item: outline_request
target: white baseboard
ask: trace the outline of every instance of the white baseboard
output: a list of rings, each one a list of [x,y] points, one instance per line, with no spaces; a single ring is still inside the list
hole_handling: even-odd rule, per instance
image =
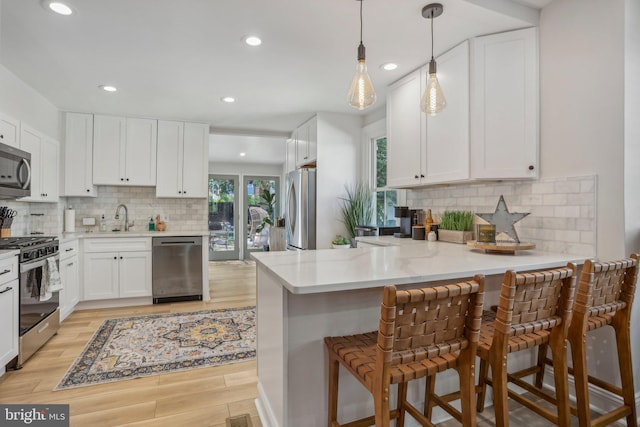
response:
[[[263,427],[280,427],[274,415],[263,388],[260,382],[257,386],[258,390],[258,396],[255,401],[256,408]]]

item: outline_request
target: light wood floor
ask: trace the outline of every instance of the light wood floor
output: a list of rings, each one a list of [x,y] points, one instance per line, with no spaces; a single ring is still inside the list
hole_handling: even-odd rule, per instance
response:
[[[18,371],[8,371],[0,380],[0,403],[70,404],[71,426],[166,426],[223,427],[227,417],[250,413],[254,427],[261,427],[254,404],[257,393],[256,363],[253,361],[156,376],[54,392],[53,390],[104,319],[158,313],[168,313],[255,305],[255,264],[238,261],[223,263],[209,263],[210,290],[211,302],[187,302],[139,307],[76,311],[62,323],[58,334],[54,337]]]

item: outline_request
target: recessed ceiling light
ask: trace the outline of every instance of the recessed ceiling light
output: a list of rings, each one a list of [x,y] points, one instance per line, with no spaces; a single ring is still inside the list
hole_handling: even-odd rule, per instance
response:
[[[55,1],[57,2],[49,2],[48,4],[48,8],[54,12],[61,15],[67,16],[73,14],[73,9],[68,5],[64,3]]]
[[[99,88],[105,91],[110,92],[116,92],[117,90],[117,88],[113,86],[109,85],[100,85]]]
[[[244,42],[248,45],[251,46],[258,46],[262,44],[262,40],[259,37],[250,35],[243,38]]]
[[[390,71],[394,70],[398,68],[398,65],[390,62],[391,63],[388,63],[382,64],[380,68],[384,69],[382,70]]]
[[[222,101],[226,103],[231,103],[235,102],[235,98],[228,96],[224,97],[222,97],[221,100]]]
[[[246,156],[246,153],[245,152],[241,152],[239,155],[242,157]]]

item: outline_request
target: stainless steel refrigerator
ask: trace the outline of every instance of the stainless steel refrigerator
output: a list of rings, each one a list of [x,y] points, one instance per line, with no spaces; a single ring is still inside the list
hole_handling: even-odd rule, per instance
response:
[[[287,235],[287,250],[307,250],[316,248],[316,169],[308,168],[303,168],[288,173],[286,180],[286,197],[285,220]]]

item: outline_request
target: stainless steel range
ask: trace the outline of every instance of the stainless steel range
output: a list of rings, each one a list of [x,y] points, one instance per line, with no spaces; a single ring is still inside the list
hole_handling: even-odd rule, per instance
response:
[[[41,300],[40,293],[45,265],[52,256],[59,267],[59,241],[54,237],[20,237],[0,238],[0,249],[20,249],[19,260],[19,297],[20,303],[19,312],[20,324],[19,353],[14,367],[19,368],[30,357],[47,341],[56,334],[59,326],[59,292],[53,292],[51,297],[45,300]]]

